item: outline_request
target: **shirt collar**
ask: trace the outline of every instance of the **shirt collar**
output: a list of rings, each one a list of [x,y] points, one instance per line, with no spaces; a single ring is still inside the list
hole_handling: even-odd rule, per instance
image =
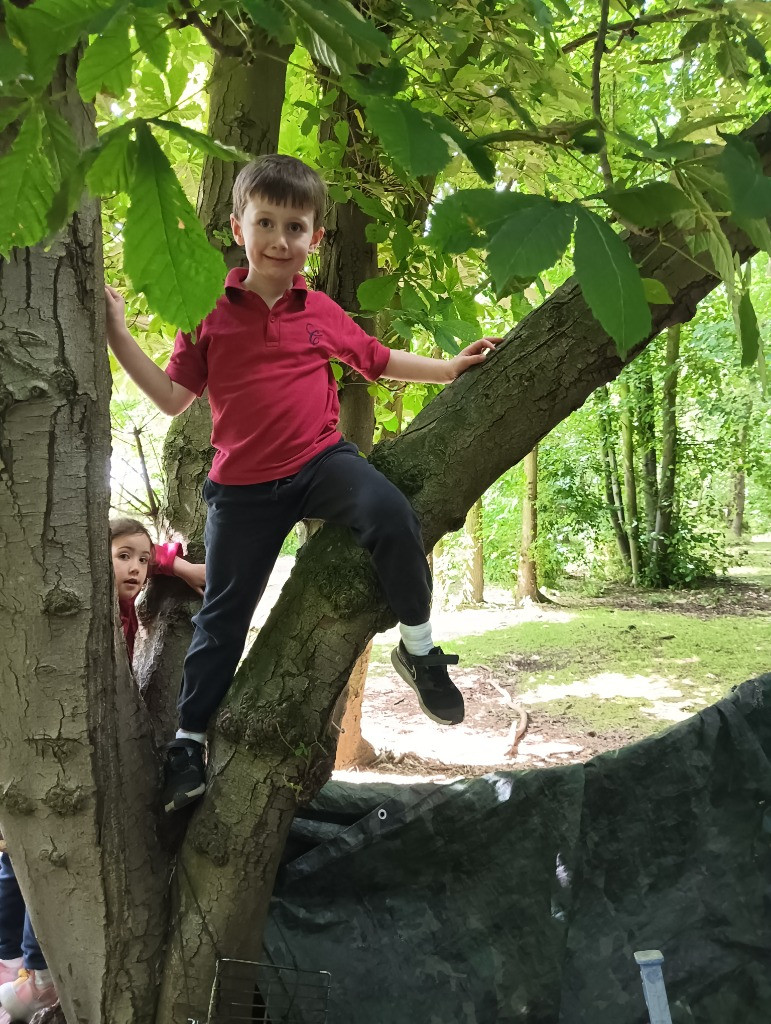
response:
[[[245,288],[243,283],[248,274],[248,268],[242,267],[235,267],[228,272],[225,282],[225,294],[230,301],[234,301],[239,293],[250,293],[250,290]],[[308,291],[307,283],[301,274],[295,274],[292,284],[288,291],[294,295],[304,304]]]

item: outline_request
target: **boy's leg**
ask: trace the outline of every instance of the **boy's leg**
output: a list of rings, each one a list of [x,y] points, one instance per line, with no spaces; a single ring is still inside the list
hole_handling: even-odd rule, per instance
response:
[[[442,724],[456,724],[464,719],[463,697],[448,676],[446,666],[457,662],[457,657],[445,655],[431,640],[430,621],[431,578],[423,546],[420,524],[411,506],[402,492],[360,455],[354,445],[342,442],[320,459],[307,480],[301,516],[349,526],[357,542],[369,552],[387,599],[403,630],[403,638],[392,657],[394,667],[417,694],[421,707],[429,717]]]
[[[220,485],[207,480],[203,490],[208,507],[205,535],[207,572],[203,606],[193,620],[195,632],[185,660],[182,687],[178,703],[180,731],[203,737],[213,714],[228,690],[243,650],[254,610],[264,590],[286,534],[294,522],[284,497],[285,483],[280,481],[263,484],[238,486]],[[167,745],[166,776],[163,799],[166,810],[175,810],[196,799],[204,790],[202,745],[189,739],[180,738]]]
[[[0,984],[16,979],[19,969],[23,966],[22,957],[22,941],[26,911],[25,903],[8,854],[4,852],[0,857]]]

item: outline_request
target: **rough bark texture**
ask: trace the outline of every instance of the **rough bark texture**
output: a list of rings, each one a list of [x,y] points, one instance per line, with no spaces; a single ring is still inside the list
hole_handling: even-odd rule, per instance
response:
[[[377,588],[369,562],[344,531],[326,526],[302,549],[294,571],[243,664],[216,721],[210,755],[211,790],[193,816],[185,845],[184,862],[195,870],[196,901],[185,895],[179,922],[180,939],[190,951],[191,998],[206,1005],[216,951],[248,957],[255,950],[281,848],[296,802],[315,793],[328,775],[331,748],[327,729],[337,697],[347,682],[355,662],[374,633],[394,622]],[[576,282],[571,279],[517,326],[482,367],[463,376],[436,398],[398,439],[376,447],[371,460],[405,491],[421,519],[427,549],[444,533],[460,528],[471,505],[503,472],[524,457],[549,430],[585,401],[595,388],[617,376],[624,363],[587,308]],[[631,239],[631,248],[644,276],[666,281],[673,304],[653,307],[652,333],[629,356],[634,357],[660,330],[693,317],[698,302],[718,284],[718,279],[686,256],[685,240],[671,228],[662,240],[645,235]],[[765,164],[769,162],[771,127],[767,119],[752,131]],[[743,260],[755,251],[748,239],[728,224],[727,235]],[[253,927],[246,939],[223,892],[239,894],[239,919],[248,918]],[[163,1019],[184,1020],[180,1007]]]
[[[522,529],[516,598],[518,602],[531,601],[536,602],[540,600],[537,577],[537,568],[533,547],[537,539],[538,445],[524,457],[525,482],[522,511]]]
[[[0,579],[0,631],[3,637],[0,665],[3,713],[0,717],[0,823],[37,932],[54,974],[68,1022],[148,1022],[152,1016],[164,926],[167,861],[159,847],[152,809],[157,778],[148,722],[129,672],[122,633],[113,631],[113,594],[107,523],[109,506],[109,370],[104,338],[101,230],[98,203],[86,202],[49,246],[13,251],[8,261],[0,261]],[[75,55],[63,61],[53,91],[81,146],[93,141],[93,109],[82,105],[74,83]]]

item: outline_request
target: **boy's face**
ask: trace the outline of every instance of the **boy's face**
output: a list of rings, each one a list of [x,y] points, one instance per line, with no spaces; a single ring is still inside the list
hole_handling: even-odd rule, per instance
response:
[[[315,250],[324,234],[324,228],[314,229],[314,213],[312,209],[276,204],[258,195],[252,195],[239,221],[231,214],[231,225],[235,241],[244,246],[249,264],[247,285],[257,283],[283,291],[290,287],[294,276],[303,270],[309,252]]]
[[[120,536],[111,542],[111,550],[116,589],[120,599],[132,599],[136,598],[145,582],[152,553],[152,549],[149,539],[143,534]]]

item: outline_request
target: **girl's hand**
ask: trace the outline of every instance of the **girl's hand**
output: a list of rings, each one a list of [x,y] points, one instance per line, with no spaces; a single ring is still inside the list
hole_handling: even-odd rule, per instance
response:
[[[470,344],[446,364],[450,374],[450,380],[454,380],[471,367],[485,361],[488,352],[493,350],[503,339],[486,337]]]
[[[177,557],[174,562],[173,568],[174,574],[184,581],[187,585],[197,592],[199,595],[203,596],[205,584],[205,563],[191,563],[181,558]]]

